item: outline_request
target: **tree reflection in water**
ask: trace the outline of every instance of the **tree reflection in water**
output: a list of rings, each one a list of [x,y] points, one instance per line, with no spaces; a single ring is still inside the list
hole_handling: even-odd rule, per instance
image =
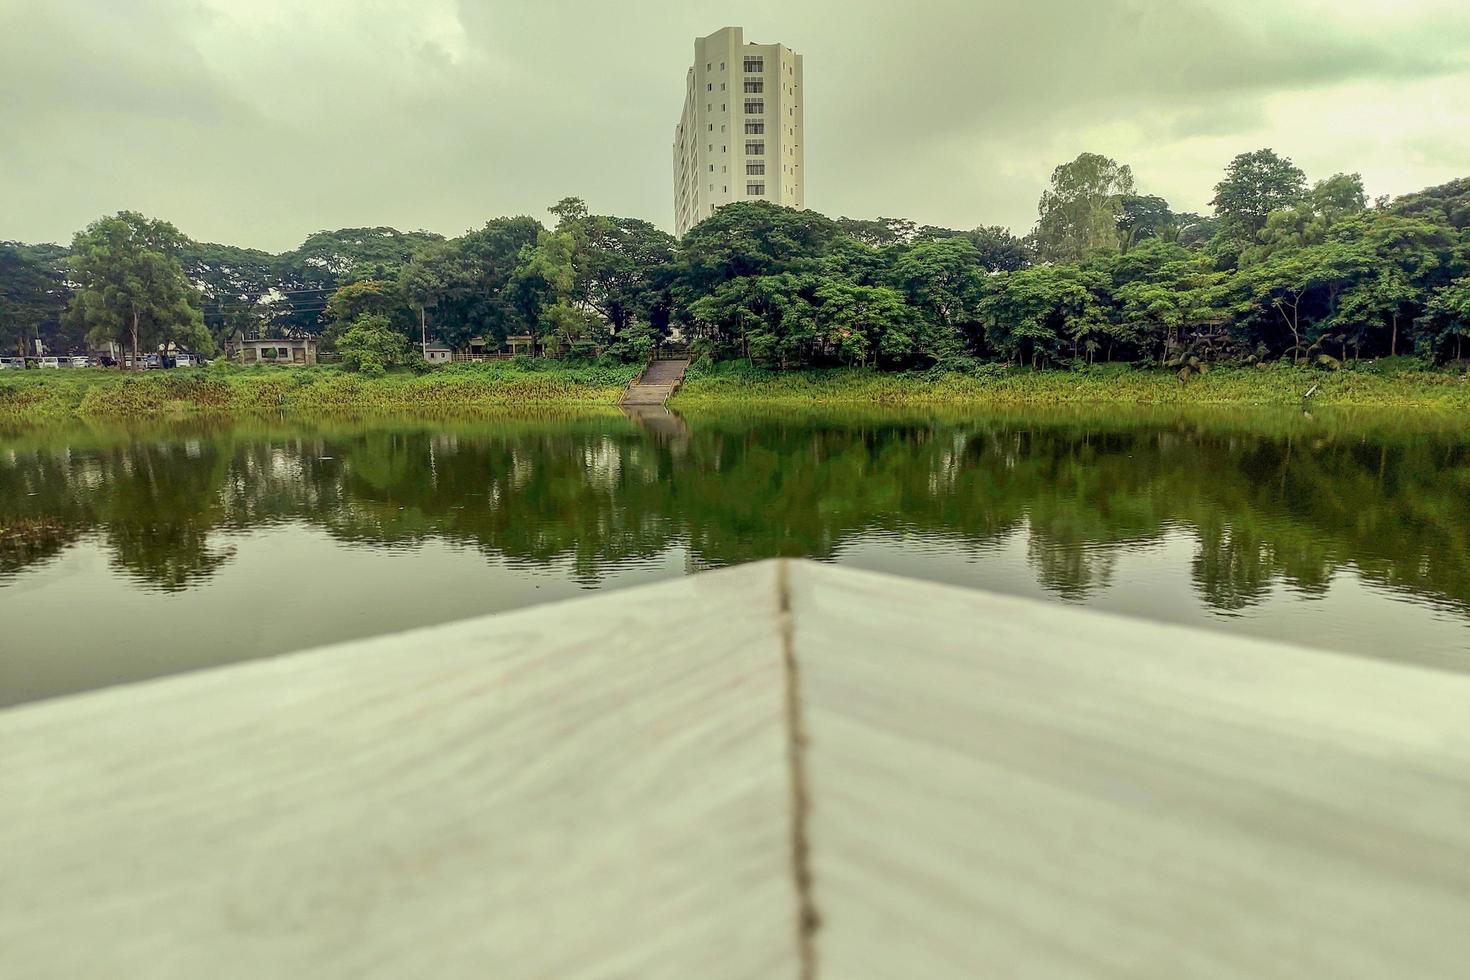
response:
[[[1344,567],[1394,592],[1430,599],[1465,616],[1470,608],[1470,441],[1449,422],[1392,420],[1373,416],[1312,419],[1297,414],[1155,414],[1102,411],[930,417],[907,415],[696,416],[681,427],[643,428],[621,417],[342,424],[189,423],[121,431],[69,428],[0,434],[0,588],[89,535],[103,542],[114,567],[146,589],[185,590],[211,576],[232,557],[227,534],[291,521],[319,527],[342,541],[382,549],[438,538],[524,563],[571,562],[578,580],[593,587],[624,564],[686,547],[692,567],[709,567],[779,555],[830,559],[868,535],[948,541],[968,552],[1021,535],[1039,585],[1064,598],[1083,599],[1109,582],[1119,556],[1181,531],[1193,538],[1192,585],[1202,602],[1221,612],[1247,609],[1281,585],[1311,596]]]

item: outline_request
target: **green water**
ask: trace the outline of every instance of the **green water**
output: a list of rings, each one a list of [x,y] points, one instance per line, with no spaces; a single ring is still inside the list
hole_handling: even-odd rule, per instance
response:
[[[775,555],[800,556],[1258,637],[1281,639],[1457,670],[1470,666],[1470,435],[1457,419],[1379,415],[1308,416],[1299,412],[1167,414],[1097,411],[995,415],[701,415],[636,421],[617,416],[388,423],[195,422],[122,429],[75,427],[0,431],[0,703],[13,703],[558,599],[592,588],[617,588]]]

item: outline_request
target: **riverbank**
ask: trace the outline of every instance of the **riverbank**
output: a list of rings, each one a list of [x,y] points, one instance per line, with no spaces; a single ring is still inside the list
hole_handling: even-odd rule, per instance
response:
[[[106,370],[0,372],[0,420],[22,423],[74,418],[101,419],[274,414],[318,417],[399,414],[465,414],[521,408],[614,406],[639,369],[634,365],[569,366],[555,362],[495,362],[368,378],[331,367],[217,367],[132,374]],[[671,407],[693,409],[738,407],[811,408],[1076,405],[1301,405],[1470,411],[1470,382],[1461,374],[1364,367],[1333,372],[1278,364],[1267,368],[1220,368],[1182,382],[1170,371],[1110,367],[1079,371],[1000,370],[937,377],[846,369],[780,373],[733,365],[693,369]]]
[[[673,403],[678,407],[715,407],[743,403],[773,406],[850,405],[914,406],[973,405],[1012,406],[1047,405],[1204,405],[1293,406],[1308,403],[1344,407],[1383,407],[1470,410],[1470,384],[1463,375],[1419,370],[1373,370],[1366,367],[1335,372],[1287,365],[1218,368],[1181,382],[1173,371],[1141,369],[1112,365],[1077,371],[1001,369],[974,374],[951,373],[932,380],[923,375],[847,370],[776,373],[733,366],[691,372]]]
[[[496,362],[437,369],[420,375],[406,372],[370,378],[333,367],[224,367],[132,373],[110,370],[0,372],[0,419],[14,421],[48,421],[72,417],[103,420],[212,414],[233,415],[277,414],[327,416],[498,411],[514,407],[613,406],[638,371],[636,366],[568,366],[550,362],[512,363]]]

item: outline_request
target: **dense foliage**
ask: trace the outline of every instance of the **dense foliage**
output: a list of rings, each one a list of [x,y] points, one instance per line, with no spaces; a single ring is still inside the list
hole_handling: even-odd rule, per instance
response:
[[[678,241],[642,220],[592,214],[581,200],[569,197],[552,207],[552,228],[529,217],[498,218],[455,239],[377,227],[316,233],[294,252],[278,255],[188,241],[165,224],[126,214],[96,222],[67,249],[0,243],[0,344],[13,347],[33,335],[62,348],[80,341],[79,328],[131,341],[118,284],[147,280],[128,308],[148,310],[141,338],[224,342],[243,332],[315,334],[349,354],[358,338],[347,338],[364,317],[403,341],[373,340],[389,365],[425,338],[460,346],[477,336],[493,349],[511,335],[533,334],[545,350],[566,357],[640,361],[669,338],[682,339],[713,360],[739,359],[776,369],[847,365],[884,369],[975,372],[988,362],[1040,367],[1112,362],[1167,366],[1186,379],[1223,360],[1254,365],[1279,360],[1336,368],[1357,359],[1404,355],[1437,362],[1461,360],[1470,328],[1470,177],[1391,200],[1368,202],[1358,175],[1340,174],[1312,183],[1291,161],[1264,149],[1236,156],[1216,186],[1210,216],[1174,211],[1163,198],[1140,191],[1129,166],[1090,152],[1056,168],[1040,203],[1037,225],[1024,239],[993,225],[966,231],[924,226],[902,218],[837,219],[752,201],[723,207]],[[144,250],[157,267],[145,276],[138,259],[98,238],[119,223],[162,238]],[[175,268],[194,288],[170,291]],[[201,337],[194,316],[201,315],[210,337]]]

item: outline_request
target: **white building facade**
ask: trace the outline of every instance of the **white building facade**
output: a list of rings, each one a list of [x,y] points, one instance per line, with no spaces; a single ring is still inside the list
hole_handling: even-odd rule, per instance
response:
[[[804,207],[804,86],[802,57],[781,44],[745,44],[741,27],[728,27],[695,41],[695,60],[687,74],[684,108],[674,136],[673,153],[676,233],[681,236],[721,205],[744,200],[763,200],[798,209]]]

